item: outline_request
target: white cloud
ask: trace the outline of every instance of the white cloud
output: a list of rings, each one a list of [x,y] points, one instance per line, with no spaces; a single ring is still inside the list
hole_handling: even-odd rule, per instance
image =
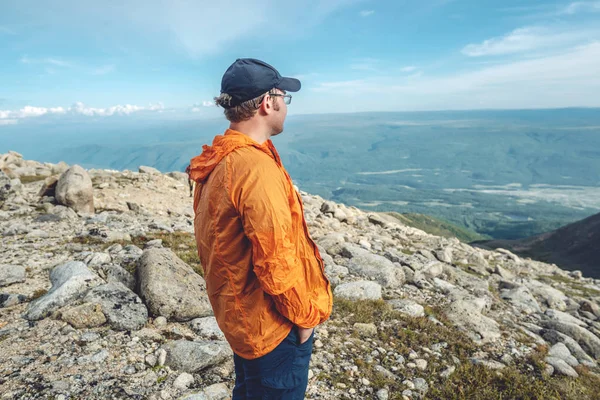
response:
[[[558,48],[574,44],[592,37],[600,38],[600,30],[593,30],[589,31],[583,30],[559,31],[544,27],[523,27],[515,30],[501,37],[492,38],[484,41],[478,44],[469,44],[462,49],[462,53],[470,57],[491,56],[512,54],[551,48]]]
[[[561,10],[560,14],[571,14],[569,15],[576,14],[582,12],[600,12],[600,1],[580,1],[571,3],[565,7]]]
[[[43,64],[55,66],[59,67],[70,68],[74,67],[74,64],[57,58],[41,58],[37,59],[33,58],[33,59],[26,56],[23,56],[20,61],[25,64]]]
[[[354,63],[350,65],[350,69],[364,71],[371,71],[376,72],[381,61],[377,59],[371,58],[363,58],[361,59],[357,59]]]
[[[44,107],[26,106],[17,111],[5,110],[0,110],[0,122],[2,125],[15,124],[20,119],[33,118],[48,115],[66,115],[93,116],[98,116],[129,115],[136,112],[145,111],[161,112],[165,109],[163,103],[151,104],[147,107],[134,105],[117,105],[105,108],[99,108],[89,107],[81,102],[75,102],[72,106],[67,108],[59,107]]]
[[[111,43],[116,42],[126,51],[137,46],[140,38],[152,45],[152,50],[169,48],[184,52],[195,58],[221,52],[228,48],[228,44],[239,39],[264,38],[264,29],[274,24],[283,27],[270,40],[292,36],[303,35],[333,12],[361,0],[307,0],[299,2],[290,2],[274,0],[221,0],[217,2],[209,0],[139,0],[98,2],[75,0],[60,0],[61,7],[40,6],[38,0],[21,0],[13,12],[19,13],[32,24],[51,24],[74,34],[82,33],[94,40]],[[115,29],[115,27],[126,27],[126,29]]]
[[[393,75],[348,81],[323,82],[311,90],[319,92],[327,92],[333,90],[347,100],[337,109],[328,108],[328,112],[353,111],[469,109],[494,108],[541,108],[582,106],[591,107],[600,107],[600,73],[600,41],[585,45],[573,47],[557,55],[547,55],[525,60],[508,62],[500,65],[488,66],[474,71],[437,76],[417,76],[412,78],[402,75]],[[369,110],[365,106],[365,99],[369,99]],[[324,105],[315,104],[316,108]]]
[[[92,75],[105,75],[115,71],[116,68],[114,64],[110,64],[93,69],[91,72]]]
[[[5,26],[0,26],[0,34],[11,35],[16,35],[16,32],[13,30]]]
[[[36,65],[40,65],[45,67],[45,71],[49,74],[53,74],[57,72],[56,67],[61,68],[78,70],[93,75],[105,75],[115,71],[117,67],[113,64],[109,64],[98,67],[85,66],[74,62],[55,57],[36,58],[32,58],[28,56],[23,56],[20,60],[21,64]]]
[[[372,15],[376,12],[373,10],[363,10],[358,14],[362,17],[367,17]]]
[[[216,107],[215,101],[211,101],[205,100],[206,101],[202,101],[202,103],[197,103],[193,104],[190,108],[190,111],[194,113],[202,112],[207,108],[212,107]]]

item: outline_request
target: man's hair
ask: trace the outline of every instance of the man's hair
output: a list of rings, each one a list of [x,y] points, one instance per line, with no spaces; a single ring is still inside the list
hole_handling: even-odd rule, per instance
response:
[[[249,120],[255,115],[266,94],[275,93],[275,89],[272,89],[267,92],[253,99],[244,102],[234,107],[228,108],[232,98],[228,93],[221,93],[219,96],[214,98],[215,104],[224,108],[225,117],[231,122],[235,123]],[[279,105],[274,102],[274,108],[277,112],[279,109]]]

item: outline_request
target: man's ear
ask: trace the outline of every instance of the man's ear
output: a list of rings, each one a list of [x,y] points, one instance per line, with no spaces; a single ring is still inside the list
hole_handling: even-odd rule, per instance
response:
[[[272,100],[274,99],[267,94],[263,100],[260,107],[260,111],[265,114],[270,114],[273,110]]]

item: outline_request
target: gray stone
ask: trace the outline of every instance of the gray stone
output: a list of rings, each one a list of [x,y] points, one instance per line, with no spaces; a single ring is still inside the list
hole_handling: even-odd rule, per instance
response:
[[[485,359],[474,357],[469,360],[475,365],[481,365],[486,367],[486,368],[498,370],[503,369],[507,366],[499,361]]]
[[[23,303],[23,302],[27,301],[27,296],[20,294],[19,294],[0,293],[0,308],[9,307],[19,304]]]
[[[343,248],[343,255],[351,257],[347,265],[348,270],[354,274],[376,280],[382,286],[394,288],[402,286],[405,282],[405,278],[403,269],[397,266],[385,257],[374,254],[367,250],[352,244],[346,244]]]
[[[496,321],[482,314],[484,307],[480,302],[474,300],[464,299],[452,302],[446,309],[446,317],[458,327],[467,332],[475,333],[476,336],[470,335],[475,341],[483,343],[493,341],[500,338],[500,332],[498,324]]]
[[[224,334],[221,330],[218,325],[215,317],[211,316],[209,317],[197,318],[191,321],[190,324],[191,329],[198,335],[205,338],[215,340],[225,340]]]
[[[113,264],[106,264],[101,267],[101,271],[104,273],[105,279],[108,283],[120,283],[124,285],[131,290],[135,290],[135,277],[126,270],[119,265]]]
[[[161,174],[161,173],[158,169],[148,166],[139,166],[138,171],[139,173],[148,174]]]
[[[381,389],[376,392],[376,396],[377,400],[388,400],[389,398],[389,391],[386,389]]]
[[[600,358],[600,339],[591,332],[586,329],[574,324],[566,323],[553,320],[543,322],[543,324],[546,328],[555,330],[564,334],[572,338],[590,355],[595,358]]]
[[[434,254],[439,261],[449,264],[453,264],[453,248],[450,246],[436,251],[435,250]]]
[[[428,392],[429,388],[429,387],[425,379],[421,378],[416,378],[412,381],[414,385],[414,390],[418,391],[421,395],[423,395]]]
[[[223,383],[218,383],[209,386],[204,389],[204,393],[208,400],[229,400],[231,392],[227,386]]]
[[[0,264],[0,287],[7,286],[16,283],[24,282],[26,279],[26,273],[25,268],[19,265]]]
[[[579,363],[576,358],[572,355],[567,347],[564,343],[557,343],[552,346],[548,352],[548,356],[555,357],[563,360],[572,367],[576,367]]]
[[[580,375],[568,364],[562,359],[555,357],[549,356],[545,358],[545,362],[551,365],[554,369],[554,371],[566,376],[576,378]]]
[[[403,314],[413,317],[424,317],[424,307],[417,303],[411,300],[405,299],[395,299],[387,301],[387,302],[393,309],[402,313]]]
[[[574,339],[566,335],[555,330],[543,330],[541,333],[545,340],[552,344],[560,343],[564,343],[569,350],[572,355],[578,359],[580,363],[595,363],[592,358],[588,355]]]
[[[183,372],[176,378],[173,384],[174,387],[180,390],[186,390],[190,385],[194,383],[194,378],[191,374],[184,372]]]
[[[105,283],[82,262],[72,261],[60,265],[54,268],[50,274],[50,279],[52,286],[48,293],[33,301],[26,312],[25,317],[30,320],[38,320],[43,318],[74,300],[80,298],[90,289],[103,283]]]
[[[58,203],[71,208],[76,211],[90,214],[94,214],[93,188],[91,179],[86,171],[78,165],[73,165],[60,176],[56,186],[56,199]]]
[[[120,283],[110,283],[93,288],[86,296],[84,301],[91,303],[99,303],[111,327],[116,330],[137,330],[141,328],[146,324],[148,316],[147,308],[136,294]]]
[[[61,318],[63,321],[67,322],[75,328],[80,329],[96,327],[103,325],[107,321],[100,304],[96,303],[88,303],[72,307],[67,307],[60,310]]]
[[[14,236],[23,234],[27,234],[31,229],[22,223],[16,223],[9,226],[4,230],[3,235],[6,236]]]
[[[564,312],[552,309],[546,309],[545,315],[550,319],[555,320],[561,322],[573,324],[578,325],[584,327],[588,325],[586,323],[571,315]]]
[[[369,337],[373,337],[377,335],[377,327],[372,323],[355,323],[353,326],[354,332],[358,333],[359,335]]]
[[[212,315],[212,309],[206,291],[206,285],[204,279],[170,250],[165,248],[154,248],[145,250],[138,262],[136,271],[137,275],[138,291],[153,316],[163,316],[171,320],[180,321],[188,321],[192,319]]]
[[[0,171],[0,204],[6,200],[11,192],[12,192],[12,187],[11,180],[1,169]]]
[[[334,294],[339,297],[350,300],[378,300],[382,298],[382,288],[378,283],[370,281],[357,281],[338,285],[334,290]]]
[[[167,353],[165,364],[176,370],[194,373],[219,364],[232,356],[233,354],[228,343],[220,341],[200,342],[194,342],[183,340],[168,342],[163,348]]]
[[[526,287],[522,286],[512,289],[505,289],[500,291],[500,296],[502,299],[509,300],[517,309],[526,314],[537,313],[541,313],[541,308],[536,300]]]

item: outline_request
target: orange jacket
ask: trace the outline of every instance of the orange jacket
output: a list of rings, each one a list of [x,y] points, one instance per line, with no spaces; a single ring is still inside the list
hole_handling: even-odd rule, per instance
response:
[[[242,133],[229,129],[224,134],[215,137],[212,146],[204,145],[202,154],[192,159],[189,169],[190,178],[197,183],[194,193],[194,226],[198,252],[203,268],[209,297],[217,322],[235,353],[244,358],[253,359],[269,353],[287,336],[294,324],[304,328],[314,327],[328,319],[332,308],[332,296],[330,284],[325,275],[323,262],[316,245],[310,237],[304,217],[302,202],[270,139],[261,145]]]

